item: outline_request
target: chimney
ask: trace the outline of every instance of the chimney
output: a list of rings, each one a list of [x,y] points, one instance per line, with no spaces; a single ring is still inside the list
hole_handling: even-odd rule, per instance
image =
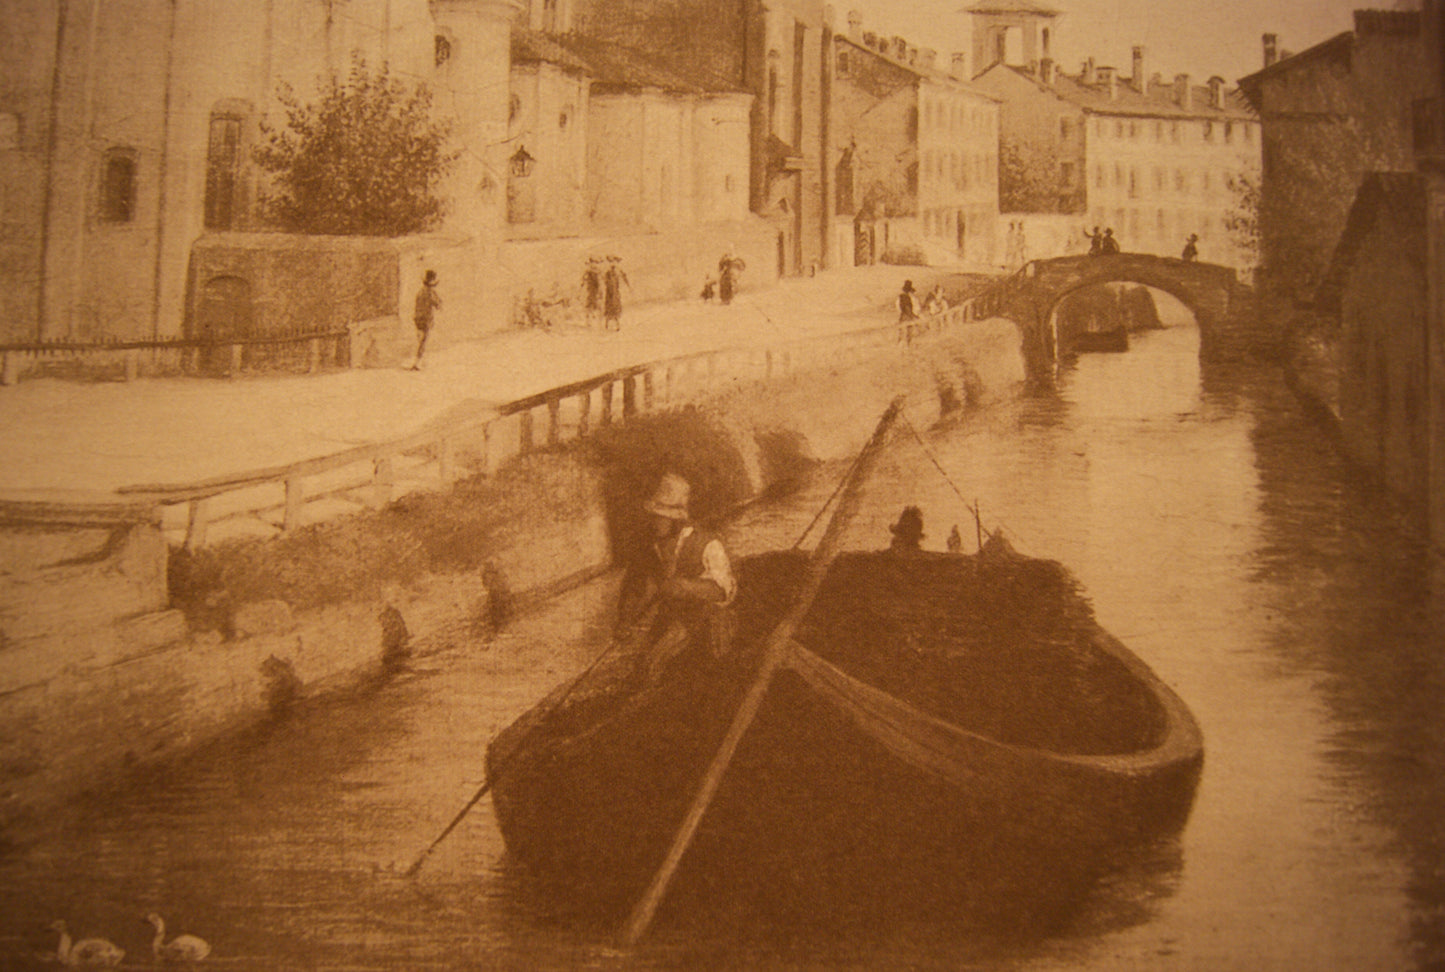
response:
[[[1278,42],[1278,36],[1274,33],[1264,33],[1262,37],[1264,67],[1267,68],[1275,64],[1279,59]]]
[[[1093,86],[1096,82],[1096,71],[1093,58],[1088,58],[1084,63],[1081,70],[1080,80],[1083,85],[1088,86]]]
[[[918,48],[911,46],[907,46],[906,61],[910,66],[918,66]]]
[[[1101,66],[1096,69],[1099,82],[1107,91],[1109,100],[1117,100],[1118,92],[1118,84],[1117,73],[1113,67]]]
[[[877,50],[878,37],[872,31],[863,33],[863,45],[872,50]]]
[[[1136,90],[1147,95],[1149,86],[1148,79],[1145,74],[1145,47],[1137,45],[1132,48],[1132,83]]]
[[[906,63],[908,59],[908,46],[905,38],[896,35],[891,38],[891,53],[893,58],[898,61]]]
[[[1193,90],[1190,76],[1186,74],[1177,74],[1174,81],[1174,94],[1175,100],[1180,107],[1186,110],[1191,110],[1193,106],[1192,101]]]
[[[918,64],[920,68],[930,71],[934,70],[937,59],[937,50],[930,48],[921,48],[918,53]]]
[[[957,80],[967,80],[967,55],[962,52],[954,52],[951,56],[951,60],[950,75]]]
[[[1056,65],[1053,59],[1048,57],[1043,57],[1040,62],[1040,78],[1043,83],[1050,86],[1054,86],[1056,79]]]
[[[863,18],[861,13],[855,9],[849,11],[847,20],[848,26],[848,36],[856,41],[862,34],[862,30]]]
[[[1218,110],[1222,110],[1225,106],[1224,99],[1224,79],[1218,76],[1214,76],[1209,79],[1208,84],[1210,91],[1210,101],[1211,107]]]

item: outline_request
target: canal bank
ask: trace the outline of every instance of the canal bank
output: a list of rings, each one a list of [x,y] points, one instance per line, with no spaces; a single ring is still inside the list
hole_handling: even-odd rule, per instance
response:
[[[711,392],[654,413],[633,416],[586,438],[521,454],[485,473],[460,478],[450,491],[409,495],[382,509],[302,529],[277,540],[245,542],[173,554],[157,601],[154,553],[163,542],[154,522],[129,526],[121,553],[136,545],[152,554],[133,568],[112,550],[85,566],[73,555],[69,567],[129,584],[143,573],[148,600],[116,625],[44,624],[8,645],[0,713],[0,829],[15,835],[48,806],[84,790],[101,790],[231,732],[273,718],[301,700],[375,683],[397,669],[413,646],[479,645],[513,613],[611,568],[629,512],[664,469],[677,469],[695,482],[697,515],[716,520],[764,495],[783,490],[812,463],[846,456],[859,446],[888,400],[901,391],[911,396],[914,423],[923,427],[948,410],[1009,395],[1024,379],[1016,327],[990,320],[901,343],[840,348],[776,378],[715,380]],[[68,603],[82,590],[74,586],[50,592]]]

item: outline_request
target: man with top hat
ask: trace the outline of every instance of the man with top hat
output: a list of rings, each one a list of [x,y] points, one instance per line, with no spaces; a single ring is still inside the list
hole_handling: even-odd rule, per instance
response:
[[[652,497],[643,504],[648,530],[626,569],[619,598],[618,635],[644,622],[654,604],[657,612],[648,624],[639,648],[637,676],[643,679],[654,678],[663,664],[682,651],[695,660],[720,657],[730,649],[733,627],[732,605],[738,589],[729,556],[721,540],[691,523],[689,508],[690,484],[675,472],[663,475]]]
[[[1196,262],[1198,258],[1198,250],[1197,243],[1199,238],[1197,234],[1191,233],[1187,239],[1180,258],[1187,262]]]

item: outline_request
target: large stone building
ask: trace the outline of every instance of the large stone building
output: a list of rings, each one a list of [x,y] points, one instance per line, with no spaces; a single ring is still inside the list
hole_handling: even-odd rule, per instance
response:
[[[752,93],[749,191],[751,210],[771,224],[776,246],[776,270],[782,274],[795,274],[840,263],[832,247],[832,188],[826,160],[834,154],[838,142],[828,127],[833,37],[822,0],[676,0],[667,4],[648,0],[573,0],[565,22],[578,36],[635,51],[677,74]]]
[[[1427,94],[1420,34],[1421,14],[1416,11],[1361,10],[1355,13],[1354,28],[1292,56],[1280,57],[1276,35],[1266,33],[1263,40],[1264,68],[1238,82],[1261,119],[1263,139],[1259,214],[1263,283],[1290,301],[1311,299],[1343,231],[1352,202],[1367,171],[1412,171],[1411,115],[1413,102]]]
[[[836,36],[830,127],[838,139],[834,168],[837,251],[845,262],[849,253],[857,263],[870,263],[911,251],[932,263],[994,263],[998,216],[997,170],[998,104],[993,98],[934,68],[935,52],[911,48],[900,38],[880,38],[862,32],[856,19],[848,36]]]
[[[1124,250],[1178,257],[1189,235],[1197,235],[1200,259],[1244,269],[1254,266],[1254,255],[1246,234],[1230,228],[1232,210],[1242,216],[1247,186],[1259,177],[1259,124],[1246,102],[1217,77],[1197,85],[1188,75],[1177,75],[1170,84],[1146,70],[1144,47],[1134,47],[1130,76],[1087,60],[1077,75],[1064,74],[1050,55],[1055,12],[1023,0],[980,3],[973,8],[975,38],[982,32],[996,41],[977,48],[974,57],[984,59],[973,83],[1002,101],[999,189],[1003,212],[1077,216],[1076,244],[1084,227],[1112,227]],[[1025,63],[1007,63],[1006,30],[1021,30]]]
[[[512,295],[537,287],[574,289],[586,255],[613,252],[629,262],[633,300],[690,293],[729,244],[751,259],[753,281],[770,279],[775,243],[765,224],[749,213],[751,90],[720,76],[669,71],[636,55],[550,42],[546,31],[566,32],[573,11],[559,0],[279,0],[250,4],[221,0],[17,0],[6,7],[7,28],[0,40],[0,329],[4,340],[148,339],[342,326],[366,318],[402,317],[426,265],[441,268],[451,311],[443,336],[465,338],[507,324]],[[303,102],[315,97],[319,78],[348,71],[355,56],[433,89],[433,112],[450,121],[457,160],[444,185],[445,217],[437,232],[403,240],[302,238],[267,231],[258,200],[264,185],[251,157],[264,125],[284,122],[277,89],[288,84]],[[807,203],[811,196],[800,189],[779,197]]]

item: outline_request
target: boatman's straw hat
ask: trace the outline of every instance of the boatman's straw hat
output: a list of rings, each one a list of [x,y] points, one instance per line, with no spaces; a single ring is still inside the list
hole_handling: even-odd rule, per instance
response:
[[[662,478],[654,494],[644,505],[645,512],[673,520],[688,520],[689,514],[690,484],[680,476],[672,473],[666,473]]]

